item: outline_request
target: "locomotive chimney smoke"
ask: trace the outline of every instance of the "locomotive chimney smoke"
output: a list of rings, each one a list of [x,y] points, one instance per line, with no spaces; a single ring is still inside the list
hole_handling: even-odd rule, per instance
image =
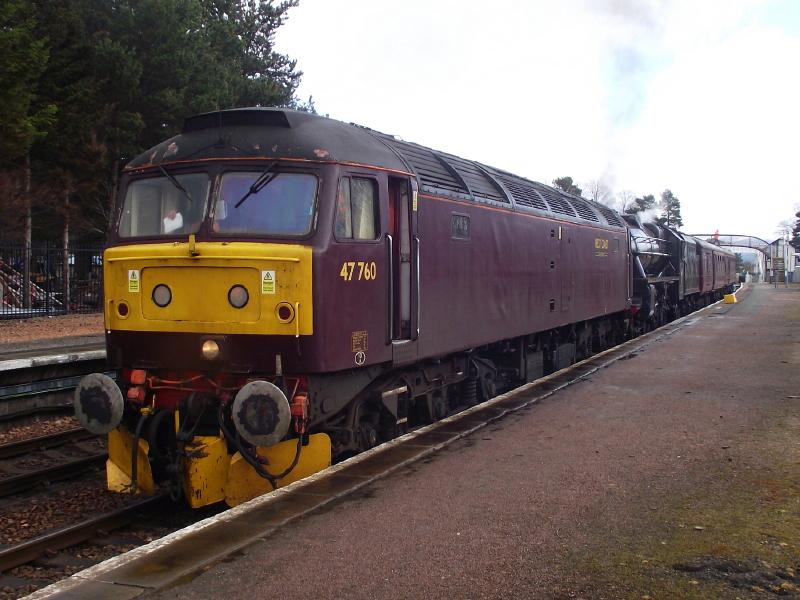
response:
[[[601,29],[608,32],[605,42],[610,60],[609,74],[612,80],[609,86],[609,116],[614,124],[625,126],[637,118],[646,100],[646,85],[653,69],[654,60],[661,53],[665,27],[667,7],[657,2],[642,2],[635,0],[616,0],[598,3],[588,3],[588,10],[594,10],[598,16],[607,22],[607,26]]]
[[[656,208],[652,208],[637,214],[643,223],[650,223],[654,222],[657,217],[659,216],[660,210]]]

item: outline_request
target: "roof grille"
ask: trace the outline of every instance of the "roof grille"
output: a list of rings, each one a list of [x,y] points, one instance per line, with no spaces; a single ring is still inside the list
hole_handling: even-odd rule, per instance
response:
[[[508,200],[498,192],[492,183],[474,163],[452,155],[440,153],[439,156],[455,169],[469,187],[474,197],[492,200],[498,202],[508,204]]]
[[[560,194],[554,189],[539,183],[535,183],[534,185],[536,189],[546,200],[549,205],[552,212],[572,216],[577,216],[575,211],[570,203],[560,196]]]
[[[531,183],[521,178],[511,176],[508,174],[495,171],[494,173],[512,195],[516,204],[547,211],[548,207],[542,198],[533,187]]]
[[[461,194],[468,194],[468,190],[456,179],[436,157],[431,150],[418,145],[398,140],[390,136],[380,135],[382,139],[397,151],[411,166],[419,177],[422,186],[438,190],[443,190]]]
[[[622,221],[619,217],[616,212],[609,208],[601,204],[595,204],[596,208],[600,211],[608,223],[611,225],[622,227],[624,226]]]
[[[499,182],[512,197],[516,205],[568,216],[597,223],[601,222],[597,212],[598,210],[610,225],[622,227],[623,223],[615,212],[602,205],[569,195],[557,189],[494,168],[486,167],[450,154],[438,152],[416,144],[400,140],[395,137],[370,130],[371,134],[379,138],[396,152],[415,172],[419,178],[421,189],[434,193],[448,192],[458,195],[508,204],[508,200],[495,183]]]
[[[581,218],[599,223],[599,218],[590,205],[581,199],[574,197],[568,197],[569,202]]]

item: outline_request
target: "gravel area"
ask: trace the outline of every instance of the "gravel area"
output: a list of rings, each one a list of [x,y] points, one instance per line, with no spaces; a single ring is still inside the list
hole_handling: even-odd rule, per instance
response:
[[[51,417],[40,417],[38,421],[33,423],[27,423],[23,425],[16,425],[6,431],[0,431],[0,444],[6,444],[14,442],[26,440],[36,437],[54,434],[60,432],[73,429],[80,426],[77,420],[72,416],[55,416]]]
[[[98,535],[84,543],[56,552],[50,552],[31,563],[18,567],[0,575],[0,600],[12,600],[21,598],[49,584],[65,578],[88,567],[160,538],[176,530],[224,510],[221,506],[206,507],[198,510],[192,510],[185,506],[176,506],[170,511],[145,511],[134,524],[109,532],[98,532]]]
[[[3,505],[0,514],[0,544],[12,544],[41,534],[47,531],[68,525],[98,514],[116,509],[130,502],[131,495],[112,493],[106,490],[104,478],[98,477],[70,481],[52,485],[48,490],[16,499],[13,503]]]
[[[103,335],[103,313],[93,313],[43,317],[38,317],[27,319],[6,319],[0,320],[0,349],[3,343],[16,343],[30,341],[46,340],[65,337]]]

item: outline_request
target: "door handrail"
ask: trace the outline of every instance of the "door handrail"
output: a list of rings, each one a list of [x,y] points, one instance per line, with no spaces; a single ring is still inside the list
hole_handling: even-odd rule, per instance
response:
[[[416,281],[416,335],[415,339],[419,339],[420,331],[421,301],[421,289],[420,266],[420,242],[419,237],[415,235],[414,238],[415,245]]]
[[[388,308],[387,331],[387,343],[391,344],[394,334],[394,279],[393,256],[393,239],[390,234],[386,234],[388,257]]]

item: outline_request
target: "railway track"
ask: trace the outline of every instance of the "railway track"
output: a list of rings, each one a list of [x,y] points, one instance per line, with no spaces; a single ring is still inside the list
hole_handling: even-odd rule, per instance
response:
[[[103,452],[60,464],[17,475],[0,478],[0,497],[5,497],[20,493],[37,486],[80,476],[92,469],[103,465],[107,458],[107,454]]]
[[[72,410],[72,395],[83,375],[97,371],[86,364],[85,372],[78,375],[72,375],[39,381],[34,379],[38,376],[37,369],[26,369],[16,376],[32,380],[27,382],[14,383],[9,385],[0,386],[0,423],[7,423],[22,418],[37,415],[68,412]],[[114,378],[117,374],[113,371],[105,371],[106,376]]]
[[[104,464],[107,456],[101,437],[80,428],[66,430],[0,445],[0,498],[11,496],[33,488],[40,485],[77,477]]]
[[[27,439],[0,445],[0,460],[5,459],[12,458],[41,450],[57,447],[72,442],[78,442],[99,437],[91,433],[80,427],[70,429],[52,434],[42,435]]]
[[[4,573],[11,569],[33,561],[49,553],[56,552],[76,545],[91,539],[95,536],[131,524],[143,511],[154,510],[169,500],[167,495],[160,495],[142,499],[119,509],[44,534],[7,547],[0,550],[0,573]]]
[[[100,341],[88,343],[76,343],[72,345],[47,348],[22,349],[0,353],[0,427],[4,427],[18,419],[45,414],[62,413],[71,410],[72,395],[82,376],[94,372],[104,372],[111,377],[115,377],[115,372],[106,372],[105,351]]]

